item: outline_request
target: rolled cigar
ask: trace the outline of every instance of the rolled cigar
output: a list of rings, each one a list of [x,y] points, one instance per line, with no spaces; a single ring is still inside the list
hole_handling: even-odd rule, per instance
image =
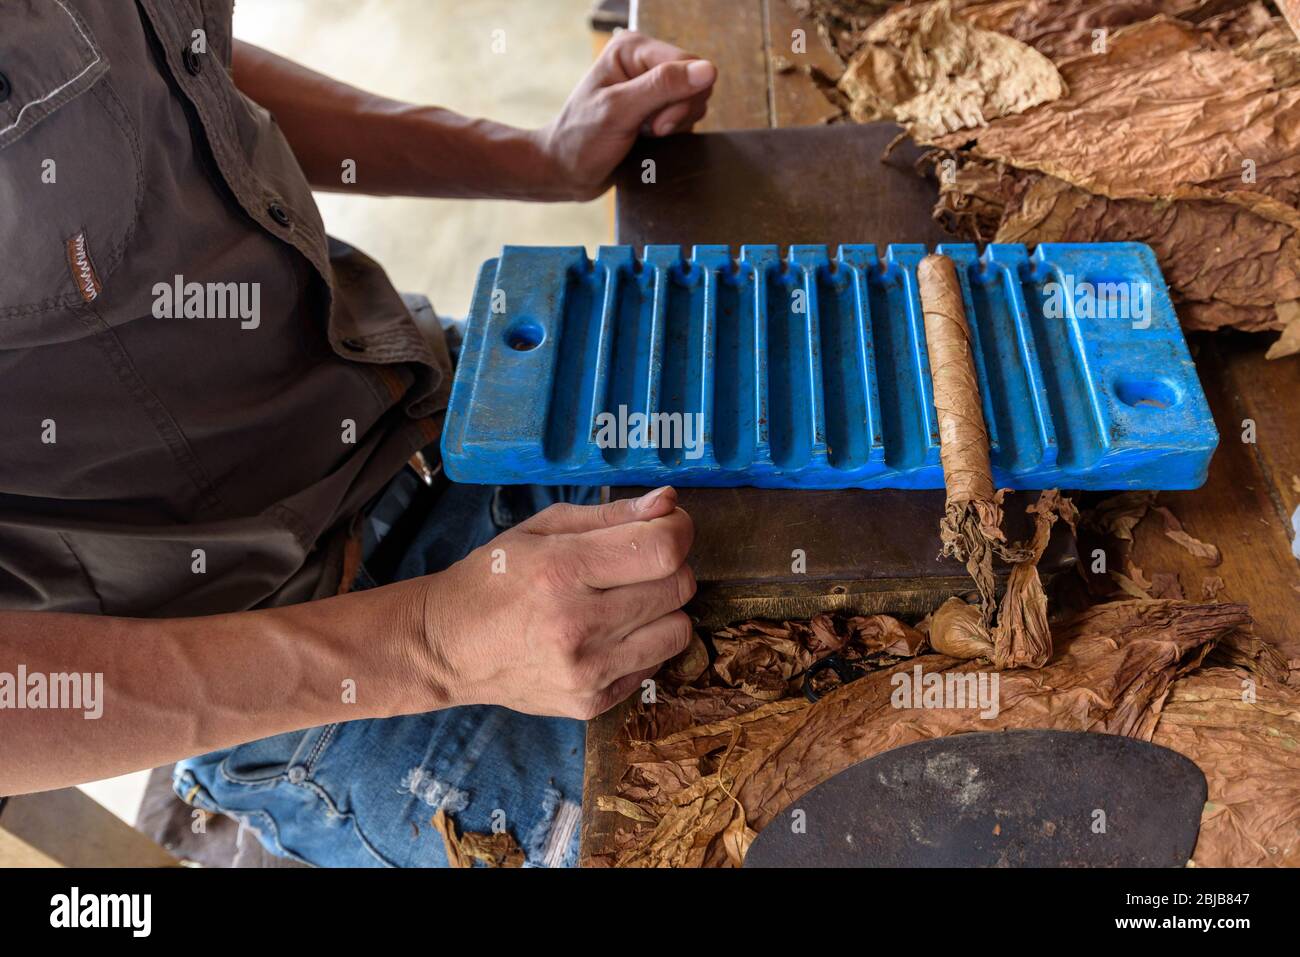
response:
[[[995,583],[992,565],[995,554],[1013,562],[1025,556],[1007,548],[1002,528],[1001,496],[992,483],[988,436],[971,347],[971,336],[959,280],[951,258],[930,254],[918,265],[918,281],[938,423],[946,493],[945,514],[940,527],[943,554],[964,562],[980,595],[981,625],[990,629],[996,606]]]
[[[991,475],[988,434],[972,354],[970,329],[964,308],[962,291],[953,261],[946,256],[928,255],[918,265],[918,281],[924,316],[924,324],[941,446],[940,452],[948,503],[992,502],[995,492]]]

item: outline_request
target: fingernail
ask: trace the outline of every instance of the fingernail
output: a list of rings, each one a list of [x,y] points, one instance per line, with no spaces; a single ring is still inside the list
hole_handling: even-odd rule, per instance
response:
[[[706,60],[694,60],[687,65],[686,74],[689,85],[694,89],[701,89],[708,86],[715,80],[716,70],[713,64]]]
[[[671,121],[666,119],[661,119],[656,123],[654,131],[657,136],[666,136],[671,132],[673,125]]]
[[[668,490],[669,486],[664,486],[651,491],[640,497],[637,501],[635,506],[637,511],[642,512],[650,511]]]

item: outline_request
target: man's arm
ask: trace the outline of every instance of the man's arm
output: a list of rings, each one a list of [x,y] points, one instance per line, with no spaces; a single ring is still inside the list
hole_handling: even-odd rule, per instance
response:
[[[539,130],[523,130],[488,120],[468,118],[442,108],[403,103],[361,91],[242,41],[235,42],[234,80],[241,92],[273,113],[313,187],[326,190],[343,190],[342,165],[348,159],[356,162],[356,183],[345,188],[376,194],[439,197],[479,197],[550,201],[589,199],[604,191],[612,172],[640,132],[662,135],[689,130],[703,116],[716,74],[714,66],[673,46],[628,31],[615,35],[553,122]]]
[[[694,532],[672,489],[660,489],[642,498],[589,507],[553,506],[492,541],[442,573],[367,591],[294,606],[192,619],[149,620],[52,613],[0,612],[0,796],[50,789],[154,766],[235,744],[330,722],[407,714],[466,704],[498,704],[525,712],[589,718],[618,702],[690,639],[690,622],[678,609],[694,594],[695,580],[684,563]],[[32,677],[102,674],[102,698],[55,710],[35,696]]]

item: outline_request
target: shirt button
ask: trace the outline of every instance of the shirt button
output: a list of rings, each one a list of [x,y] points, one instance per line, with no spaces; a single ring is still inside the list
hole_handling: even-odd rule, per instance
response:
[[[341,344],[346,348],[352,351],[357,352],[365,351],[366,346],[362,341],[354,338],[344,338]]]
[[[291,783],[300,784],[306,779],[307,774],[305,768],[301,766],[292,766],[288,772],[288,778]]]
[[[188,45],[183,48],[182,55],[182,59],[187,72],[196,77],[202,72],[202,60],[199,54],[193,50],[191,46]]]
[[[12,90],[11,84],[5,74],[0,73],[0,102],[4,102],[8,100],[11,94]]]
[[[289,214],[279,202],[272,201],[267,208],[268,212],[272,219],[282,227],[287,227],[291,221]]]

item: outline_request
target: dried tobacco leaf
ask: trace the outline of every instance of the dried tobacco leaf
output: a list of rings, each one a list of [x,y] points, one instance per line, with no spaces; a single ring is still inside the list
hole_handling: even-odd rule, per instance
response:
[[[1266,679],[1250,698],[1243,695],[1243,672],[1236,668],[1207,667],[1179,679],[1171,687],[1150,739],[1156,744],[1173,749],[1193,760],[1205,774],[1209,791],[1192,864],[1202,867],[1300,866],[1300,687]]]
[[[929,642],[937,653],[964,660],[980,658],[992,660],[994,653],[993,641],[981,618],[981,611],[977,606],[969,605],[959,597],[951,597],[934,612],[929,627]]]
[[[1104,500],[1088,511],[1084,518],[1084,525],[1114,539],[1131,543],[1133,539],[1133,531],[1154,504],[1156,491],[1135,491],[1119,493]]]
[[[1204,542],[1192,536],[1185,531],[1180,522],[1167,507],[1158,506],[1152,509],[1163,517],[1166,536],[1207,565],[1212,567],[1220,564],[1222,560],[1220,551],[1215,545]]]
[[[1293,227],[1300,226],[1300,153],[1294,140],[1300,116],[1300,71],[1279,70],[1256,48],[1226,49],[1207,31],[1167,17],[1158,17],[1116,31],[1104,53],[1063,62],[1060,66],[1069,94],[1037,108],[992,119],[983,129],[935,140],[940,146],[968,146],[978,156],[1045,173],[1094,193],[1117,199],[1211,199],[1234,203]],[[1240,157],[1252,160],[1251,176],[1244,176]]]
[[[1028,553],[1014,565],[1011,571],[993,632],[995,667],[1002,668],[1025,666],[1035,668],[1041,667],[1051,658],[1052,642],[1047,613],[1047,598],[1043,589],[1037,566],[1048,544],[1053,526],[1060,519],[1074,529],[1079,514],[1073,504],[1056,490],[1045,490],[1027,511],[1035,520],[1035,530],[1028,546]]]
[[[701,677],[709,666],[709,658],[708,649],[698,635],[692,632],[691,639],[686,648],[676,656],[666,665],[663,673],[668,681],[675,685],[691,684]]]
[[[857,123],[889,118],[905,126],[918,141],[927,141],[953,131],[978,127],[995,118],[1022,111],[1064,95],[1065,88],[1057,69],[1048,58],[1011,37],[954,19],[948,0],[913,7],[898,7],[871,25],[862,36],[863,42],[849,61],[838,87],[850,98],[850,115]]]
[[[1152,598],[1181,600],[1185,597],[1178,574],[1173,572],[1157,572],[1152,574],[1150,592]],[[1203,596],[1203,600],[1213,600],[1213,596]]]
[[[485,834],[468,832],[458,836],[454,823],[443,807],[439,809],[431,820],[432,827],[442,836],[450,868],[471,868],[476,860],[487,866],[513,868],[522,867],[525,861],[525,854],[508,832]]]
[[[853,763],[887,749],[942,734],[1027,727],[1101,731],[1149,738],[1171,681],[1198,665],[1217,641],[1251,625],[1244,606],[1163,601],[1125,601],[1094,607],[1060,627],[1055,636],[1056,656],[1043,670],[1009,671],[1000,674],[999,714],[987,721],[960,709],[900,709],[892,706],[894,675],[919,665],[927,672],[967,674],[978,666],[938,655],[925,656],[851,681],[813,704],[799,697],[775,702],[733,718],[696,725],[659,739],[632,741],[628,747],[629,767],[619,788],[620,795],[641,805],[659,823],[620,833],[607,862],[627,866],[725,866],[732,863],[744,827],[759,830],[807,790]]]

